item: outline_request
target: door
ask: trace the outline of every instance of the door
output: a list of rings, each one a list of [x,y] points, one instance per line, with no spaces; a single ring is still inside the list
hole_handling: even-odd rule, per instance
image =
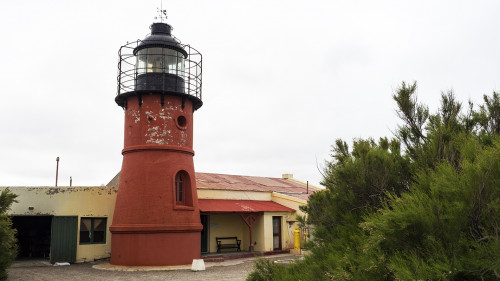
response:
[[[279,216],[273,216],[272,220],[273,222],[273,250],[281,250],[282,246],[281,245],[281,217]]]
[[[52,220],[51,245],[51,252],[50,259],[51,263],[60,262],[75,262],[76,258],[77,236],[78,220],[78,216],[54,216]]]
[[[201,232],[201,253],[208,253],[209,251],[208,246],[209,236],[208,238],[209,224],[209,219],[208,215],[201,215],[200,217],[202,225],[203,225],[203,229]]]
[[[12,216],[12,228],[17,229],[17,236],[19,248],[18,258],[49,258],[50,254],[51,230],[52,216]]]

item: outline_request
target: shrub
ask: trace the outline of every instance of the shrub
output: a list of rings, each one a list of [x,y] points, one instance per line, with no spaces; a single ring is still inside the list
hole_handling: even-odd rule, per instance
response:
[[[7,280],[7,269],[16,258],[18,249],[16,237],[15,238],[16,231],[12,228],[12,224],[10,216],[8,216],[7,211],[9,210],[12,203],[17,202],[15,199],[18,195],[13,194],[8,188],[3,190],[0,194],[0,280]]]

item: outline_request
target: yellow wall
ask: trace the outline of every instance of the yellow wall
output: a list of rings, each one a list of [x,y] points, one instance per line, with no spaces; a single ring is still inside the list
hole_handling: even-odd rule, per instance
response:
[[[249,245],[248,240],[248,228],[245,223],[239,215],[209,215],[209,252],[213,253],[217,252],[216,237],[238,237],[238,239],[242,240],[241,245],[241,250],[244,251],[248,249]],[[236,251],[235,249],[233,250],[227,249],[223,252],[232,251]]]
[[[110,256],[111,233],[108,231],[112,221],[116,197],[117,187],[97,186],[97,187],[9,187],[13,192],[19,195],[18,199],[19,203],[14,203],[10,212],[14,216],[35,216],[39,215],[70,216],[78,216],[78,236],[81,217],[107,217],[107,225],[106,244],[81,245],[77,242],[77,262],[91,261],[95,259],[106,258]],[[307,201],[278,193],[243,191],[233,191],[198,189],[198,199],[231,199],[272,201],[296,210],[296,213],[282,212],[266,212],[257,221],[253,229],[253,239],[256,243],[254,249],[256,251],[273,251],[272,228],[272,216],[282,216],[282,245],[283,249],[293,248],[293,230],[296,224],[295,213],[303,214],[299,209],[299,205],[305,204]],[[236,236],[242,240],[241,251],[247,251],[249,247],[249,231],[248,227],[239,215],[209,215],[209,251],[213,253],[217,251],[215,237]],[[33,207],[32,212],[27,208]],[[0,186],[0,191],[5,188]]]
[[[293,248],[293,232],[291,237],[289,234],[289,224],[286,220],[290,218],[290,213],[286,212],[265,212],[262,218],[263,220],[263,229],[264,227],[263,235],[264,245],[262,246],[261,251],[273,251],[273,233],[272,216],[278,216],[282,217],[281,220],[281,233],[282,249],[284,250]]]
[[[96,259],[106,258],[110,256],[111,240],[111,233],[108,231],[112,221],[116,197],[117,187],[97,186],[99,187],[10,187],[9,189],[14,193],[18,195],[18,203],[14,203],[9,213],[14,216],[78,216],[78,242],[79,240],[80,217],[102,217],[107,218],[107,224],[108,230],[106,234],[106,244],[94,244],[80,245],[77,241],[77,247],[76,262],[92,261]],[[29,211],[29,207],[33,207],[33,210]],[[0,191],[6,188],[0,187]]]
[[[299,206],[308,204],[307,203],[307,201],[298,198],[283,194],[274,192],[271,194],[272,200],[271,198],[272,201],[282,205],[290,208],[296,210],[295,214],[301,215],[305,215],[304,214],[299,208]]]
[[[265,222],[264,215],[262,215],[257,221],[254,225],[253,230],[253,240],[257,243],[255,244],[254,245],[254,250],[260,252],[265,251],[265,234],[264,230],[266,225]]]
[[[273,251],[272,220],[272,216],[281,216],[282,232],[282,249],[292,249],[294,245],[293,231],[297,225],[296,214],[304,214],[299,210],[299,206],[307,203],[307,201],[279,193],[238,191],[198,189],[198,199],[224,199],[247,200],[253,200],[272,201],[297,211],[293,213],[287,212],[266,212],[258,219],[253,228],[253,241],[255,242],[254,251]],[[242,251],[247,251],[249,247],[249,230],[247,226],[239,215],[209,215],[210,222],[209,239],[209,250],[212,254],[217,251],[215,237],[232,236],[236,236],[242,240]],[[215,230],[214,225],[218,227]]]
[[[291,249],[294,247],[294,243],[293,230],[298,227],[298,223],[296,217],[298,215],[304,216],[306,214],[300,210],[299,206],[307,204],[307,201],[298,198],[283,194],[274,192],[272,194],[272,201],[290,208],[296,210],[296,212],[285,216],[285,221],[282,227],[282,231],[287,233],[283,233],[283,247],[286,247],[287,249]]]
[[[227,199],[240,200],[252,200],[271,201],[271,193],[269,192],[242,191],[220,190],[202,189],[197,189],[198,199],[224,199],[229,200]]]
[[[273,251],[273,243],[272,216],[278,216],[282,217],[281,222],[282,235],[281,237],[283,250],[294,248],[293,230],[295,226],[295,222],[288,222],[292,216],[290,212],[264,212],[264,214],[258,219],[253,228],[252,236],[254,243],[254,250],[259,252],[264,251]],[[213,253],[217,252],[216,237],[230,237],[237,236],[242,242],[241,251],[248,251],[249,247],[249,228],[239,215],[210,215],[209,218],[209,252]],[[227,252],[231,250],[226,250],[222,252]]]

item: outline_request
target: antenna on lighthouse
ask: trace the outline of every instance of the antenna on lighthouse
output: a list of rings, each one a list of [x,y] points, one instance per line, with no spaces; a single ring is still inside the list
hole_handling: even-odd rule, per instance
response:
[[[159,19],[162,24],[164,22],[162,21],[167,19],[167,11],[163,9],[162,5],[162,1],[161,0],[161,4],[160,8],[157,8],[158,16],[157,16],[153,19],[157,20]]]

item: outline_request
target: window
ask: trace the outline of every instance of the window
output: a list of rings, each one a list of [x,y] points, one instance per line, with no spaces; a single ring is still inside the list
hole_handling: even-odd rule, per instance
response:
[[[175,175],[173,179],[173,187],[171,184],[170,187],[171,191],[173,196],[172,196],[174,207],[174,209],[179,210],[194,210],[193,205],[193,198],[191,182],[191,178],[188,172],[184,170],[179,170]]]
[[[186,179],[183,173],[179,172],[178,174],[177,172],[175,179],[176,199],[176,204],[179,205],[185,205],[185,188],[186,182],[185,184]]]
[[[181,115],[177,117],[176,121],[176,125],[178,129],[182,130],[186,130],[187,128],[187,120],[185,116]]]
[[[81,218],[80,229],[80,244],[97,244],[106,243],[106,228],[107,218]]]
[[[184,76],[185,66],[185,60],[183,54],[173,49],[153,47],[154,48],[146,48],[141,50],[137,52],[136,72],[139,76],[141,74],[154,72],[155,73],[165,73],[174,74],[180,76]]]

